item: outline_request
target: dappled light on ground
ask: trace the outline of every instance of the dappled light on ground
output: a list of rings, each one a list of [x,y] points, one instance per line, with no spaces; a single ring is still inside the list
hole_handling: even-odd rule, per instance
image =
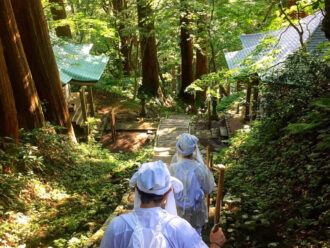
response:
[[[116,140],[113,144],[112,141],[112,135],[110,134],[105,135],[101,138],[100,142],[103,143],[111,143],[105,147],[113,152],[120,152],[118,151],[127,152],[132,152],[140,150],[146,142],[149,136],[145,133],[135,132],[117,132],[116,136]]]

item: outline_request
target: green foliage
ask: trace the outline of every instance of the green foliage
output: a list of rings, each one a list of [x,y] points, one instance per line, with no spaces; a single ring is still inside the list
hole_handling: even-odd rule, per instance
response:
[[[228,242],[226,247],[309,247],[313,246],[322,247],[328,247],[329,243],[326,228],[329,224],[329,181],[327,177],[329,170],[329,137],[330,133],[329,124],[329,101],[330,97],[328,83],[330,78],[329,71],[329,63],[321,58],[299,52],[287,60],[282,69],[269,77],[262,88],[263,95],[264,116],[254,123],[251,130],[239,131],[230,141],[230,146],[219,153],[216,159],[227,166],[225,182],[225,197],[224,202],[229,205],[224,211],[222,219]],[[233,203],[232,199],[240,199]]]
[[[56,134],[52,127],[34,130],[30,132],[20,132],[21,142],[18,147],[7,144],[6,152],[0,151],[1,170],[0,175],[0,246],[17,247],[24,244],[28,247],[81,247],[85,240],[101,227],[108,216],[120,202],[122,195],[128,190],[128,180],[137,168],[139,164],[149,159],[152,154],[152,149],[147,147],[140,152],[111,154],[108,150],[104,150],[93,138],[93,126],[98,120],[89,120],[91,131],[89,143],[76,144],[69,141],[66,136]]]
[[[242,101],[244,96],[244,92],[239,92],[237,93],[231,94],[227,96],[224,96],[218,104],[216,108],[217,112],[220,113],[224,114],[225,113],[230,109],[235,102]]]
[[[327,87],[329,75],[329,61],[319,56],[315,56],[299,51],[294,55],[289,57],[286,62],[285,66],[281,67],[281,69],[269,76],[266,80],[262,90],[264,99],[262,105],[265,115],[274,119],[279,119],[279,116],[289,118],[283,121],[288,121],[291,117],[294,122],[298,111],[304,113],[306,109],[315,97],[322,95],[327,91]]]

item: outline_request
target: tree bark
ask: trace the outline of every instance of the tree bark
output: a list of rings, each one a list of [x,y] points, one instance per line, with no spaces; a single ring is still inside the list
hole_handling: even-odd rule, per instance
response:
[[[131,71],[131,62],[130,64],[131,56],[131,48],[130,44],[131,40],[131,36],[127,34],[124,33],[125,29],[125,26],[124,21],[127,17],[128,16],[122,12],[127,9],[127,5],[126,0],[112,0],[112,3],[114,11],[113,11],[115,16],[119,21],[119,25],[118,30],[120,41],[120,51],[124,58],[124,67],[123,65],[125,75],[129,76]]]
[[[193,103],[193,96],[185,92],[185,90],[194,80],[193,71],[194,73],[193,66],[193,46],[192,37],[190,37],[190,33],[189,26],[190,21],[188,17],[189,14],[187,8],[186,0],[180,0],[181,6],[180,12],[181,12],[180,16],[181,36],[181,41],[180,45],[181,49],[181,61],[182,81],[179,95],[185,102],[189,103]]]
[[[325,0],[325,14],[322,24],[322,29],[325,33],[325,35],[330,42],[330,0]]]
[[[207,74],[208,70],[208,65],[207,44],[207,38],[208,38],[206,34],[207,33],[206,29],[207,23],[207,18],[206,14],[202,14],[204,15],[201,15],[198,21],[198,38],[200,47],[201,48],[196,50],[196,79],[200,79],[202,75]],[[206,5],[208,3],[204,0],[200,1]]]
[[[216,66],[216,61],[215,57],[216,57],[214,45],[213,40],[213,38],[211,34],[211,27],[214,15],[215,5],[215,4],[214,0],[212,0],[212,4],[211,15],[209,22],[208,33],[209,37],[209,41],[211,50],[211,56],[212,72],[216,72],[217,71]]]
[[[139,90],[153,96],[158,96],[160,87],[159,83],[158,72],[158,62],[156,46],[156,42],[154,32],[154,26],[153,11],[151,5],[151,0],[138,0],[137,3],[138,15],[138,19],[140,31],[140,41],[142,61],[142,85]]]
[[[3,51],[2,44],[0,38],[0,126],[0,137],[13,137],[18,145],[18,124],[16,108],[15,101],[13,94],[12,88],[9,77]]]
[[[16,0],[12,0],[13,7],[18,27],[21,35],[24,48],[40,99],[44,104],[46,109],[45,112],[46,119],[54,125],[66,127],[69,135],[74,139],[74,135],[68,108],[63,93],[58,70],[54,55],[50,41],[48,28],[40,0],[32,0],[26,1]]]
[[[51,10],[53,20],[62,20],[67,18],[67,17],[65,9],[65,4],[64,6],[63,0],[49,0],[50,3],[56,3],[61,8],[56,8],[52,7]],[[56,30],[56,35],[59,37],[66,37],[72,39],[72,34],[69,25],[66,25],[62,26],[56,27],[55,32]]]
[[[196,79],[201,79],[201,76],[208,73],[208,64],[207,43],[207,37],[205,28],[207,24],[207,16],[205,15],[201,15],[199,20],[198,23],[199,28],[198,29],[198,37],[199,41],[200,49],[198,48],[196,51]],[[203,92],[198,92],[197,96],[204,102],[206,99],[206,95],[207,87],[205,87]],[[205,4],[207,4],[206,0],[201,1]]]
[[[4,52],[4,55],[14,95],[18,119],[19,127],[27,130],[31,130],[35,128],[39,128],[43,126],[45,121],[44,117],[35,86],[30,69],[29,68],[16,23],[12,6],[10,0],[2,0],[0,3],[0,36]]]
[[[207,55],[207,51],[206,46],[201,49],[203,50],[197,49],[196,54],[196,79],[200,79],[202,75],[207,74],[208,69],[207,62],[208,60]]]

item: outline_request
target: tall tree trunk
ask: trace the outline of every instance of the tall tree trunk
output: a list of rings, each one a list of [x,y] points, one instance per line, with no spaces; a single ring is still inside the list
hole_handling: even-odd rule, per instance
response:
[[[156,42],[154,32],[154,25],[153,12],[151,4],[151,0],[137,0],[138,18],[139,25],[140,31],[140,41],[142,61],[142,85],[139,90],[147,93],[151,95],[155,96],[159,95],[160,86],[159,83],[157,50],[156,49]]]
[[[196,54],[196,79],[201,79],[201,75],[207,74],[208,70],[208,65],[207,44],[207,37],[206,32],[207,18],[206,14],[204,14],[200,16],[198,23],[198,37],[200,49],[198,48],[197,47]],[[198,93],[198,97],[200,97],[203,102],[206,100],[206,93],[207,87],[205,87],[204,91]],[[204,0],[200,1],[206,5],[208,3]]]
[[[209,37],[209,41],[211,50],[211,56],[212,72],[216,72],[217,71],[216,67],[216,63],[215,59],[216,55],[215,54],[215,50],[213,40],[213,38],[211,34],[212,23],[214,15],[215,5],[215,4],[214,0],[212,0],[212,4],[211,15],[209,22],[208,33]]]
[[[119,21],[118,31],[120,40],[120,51],[124,58],[124,67],[123,65],[125,75],[129,76],[130,75],[131,67],[130,62],[131,48],[130,44],[131,40],[131,36],[127,34],[125,34],[125,26],[124,22],[127,17],[127,15],[123,12],[127,9],[127,5],[126,0],[112,0],[113,10],[115,16]]]
[[[74,135],[68,108],[63,93],[58,70],[54,55],[50,41],[48,28],[40,0],[32,0],[26,1],[16,0],[12,0],[13,7],[18,27],[21,35],[24,48],[29,65],[36,85],[37,91],[41,101],[45,104],[46,111],[45,112],[46,119],[55,125],[66,127],[69,135],[74,139]]]
[[[203,50],[197,49],[196,52],[196,79],[200,79],[202,75],[207,74],[208,68],[208,62],[207,51],[206,46],[201,49]],[[206,45],[205,43],[201,45]]]
[[[193,96],[185,92],[185,90],[194,80],[193,71],[194,73],[193,66],[193,46],[192,37],[190,37],[190,33],[189,26],[190,21],[188,17],[189,14],[187,8],[187,0],[180,0],[181,5],[180,12],[181,12],[180,16],[181,36],[181,41],[180,45],[181,49],[181,58],[182,82],[180,91],[179,95],[185,102],[189,103],[193,103]]]
[[[63,0],[49,0],[49,2],[54,3],[55,3],[60,7],[58,8],[51,7],[51,11],[53,19],[54,20],[62,20],[67,18],[65,7]],[[71,39],[72,37],[71,31],[69,25],[66,25],[62,26],[56,27],[55,32],[56,30],[56,35],[59,37],[66,37]]]
[[[14,96],[13,95],[12,87],[10,81],[5,60],[2,45],[0,38],[0,124],[0,137],[13,137],[18,145],[18,124],[17,115]]]
[[[325,0],[325,14],[322,24],[322,29],[325,33],[325,35],[330,42],[330,0]]]
[[[29,68],[16,23],[10,0],[0,0],[0,36],[2,43],[4,54],[9,75],[15,99],[19,127],[28,130],[41,127],[44,125],[44,117],[37,93],[30,69]]]

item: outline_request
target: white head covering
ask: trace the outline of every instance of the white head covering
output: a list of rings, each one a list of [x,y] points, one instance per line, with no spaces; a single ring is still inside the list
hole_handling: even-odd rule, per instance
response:
[[[198,139],[196,136],[188,134],[189,133],[183,133],[179,138],[176,144],[177,151],[186,156],[188,155],[191,155],[194,151],[198,141]]]
[[[172,158],[172,159],[171,163],[180,162],[183,158],[183,156],[187,156],[193,154],[193,158],[197,161],[202,164],[206,164],[205,163],[199,150],[197,144],[199,139],[195,136],[187,133],[183,133],[179,138],[176,144],[177,151],[175,155]]]
[[[174,189],[169,193],[165,207],[168,212],[172,214],[177,215],[175,200],[173,192],[177,193],[183,190],[183,185],[177,178],[171,177],[169,172],[165,164],[161,160],[153,162],[144,163],[140,166],[139,170],[133,175],[130,181],[130,186],[137,186],[138,189],[146,193],[158,195],[163,195],[170,189],[171,185]],[[134,207],[139,208],[141,204],[140,196],[136,188],[135,191],[135,198]]]

